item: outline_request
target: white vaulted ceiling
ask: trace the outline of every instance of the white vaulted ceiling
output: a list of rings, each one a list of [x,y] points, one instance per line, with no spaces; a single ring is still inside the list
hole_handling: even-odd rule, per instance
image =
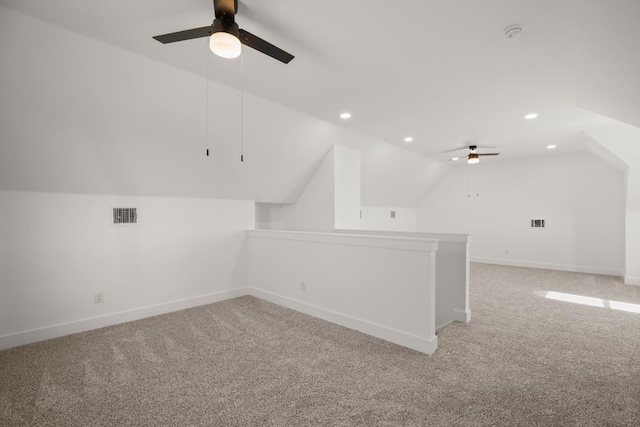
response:
[[[377,0],[241,0],[237,20],[240,26],[294,54],[296,58],[287,66],[250,49],[244,48],[244,90],[248,93],[376,139],[443,161],[451,155],[438,153],[468,144],[499,147],[503,158],[548,154],[545,145],[558,143],[560,152],[584,149],[584,130],[608,122],[610,117],[640,127],[640,61],[636,46],[640,44],[640,3],[636,0],[401,0],[393,2]],[[152,36],[210,24],[214,14],[211,0],[116,0],[97,2],[82,0],[0,0],[1,5],[99,41],[199,76],[206,76],[208,65],[210,79],[229,86],[240,88],[240,60],[220,60],[208,51],[206,38],[162,46]],[[505,39],[503,29],[512,23],[524,26],[524,34],[518,39]],[[36,34],[32,42],[47,44],[47,34]],[[340,120],[338,114],[349,110],[353,116],[347,123]],[[525,113],[538,112],[537,120],[524,120]],[[411,134],[415,141],[407,146],[402,139]],[[215,99],[215,103],[226,104],[226,99]]]
[[[328,121],[336,121],[339,111],[348,110],[354,114],[349,127],[389,143],[400,143],[406,134],[416,137],[411,149],[430,155],[472,140],[480,145],[509,145],[558,138],[570,142],[579,128],[597,119],[579,109],[585,91],[596,91],[604,82],[588,87],[575,77],[585,73],[598,73],[597,77],[615,86],[619,66],[630,72],[639,65],[635,46],[640,33],[635,24],[640,16],[640,1],[525,0],[459,1],[409,0],[392,2],[375,0],[326,1],[271,0],[242,0],[236,21],[244,28],[297,55],[288,67],[249,49],[245,49],[245,90]],[[150,37],[168,32],[208,25],[213,17],[212,0],[160,0],[89,2],[82,0],[3,0],[3,4],[80,33],[204,76],[206,72],[207,51],[205,38],[163,46]],[[239,85],[238,61],[226,62],[214,56],[212,78],[226,84]],[[521,38],[508,40],[503,35],[504,27],[519,23],[526,30]],[[588,54],[594,46],[609,54],[607,64]],[[531,110],[541,114],[537,123],[526,122],[521,118]],[[638,91],[639,81],[625,78],[635,86],[628,91]],[[594,71],[593,62],[601,64]]]

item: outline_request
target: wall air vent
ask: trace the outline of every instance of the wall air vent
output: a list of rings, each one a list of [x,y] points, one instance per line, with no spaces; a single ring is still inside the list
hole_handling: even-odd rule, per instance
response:
[[[543,219],[533,219],[532,218],[530,227],[533,228],[545,228],[545,220]]]
[[[113,224],[119,225],[126,224],[137,224],[137,208],[113,208]]]

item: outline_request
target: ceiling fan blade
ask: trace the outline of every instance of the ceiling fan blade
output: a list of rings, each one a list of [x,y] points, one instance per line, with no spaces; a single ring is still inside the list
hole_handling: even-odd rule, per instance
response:
[[[465,146],[461,147],[445,151],[439,153],[442,154],[458,151],[465,150],[469,150],[469,146]]]
[[[495,149],[498,147],[490,146],[477,146],[473,144],[469,145],[468,145],[453,149],[441,152],[438,154],[443,154],[457,151],[466,150],[470,150],[471,145],[472,146],[476,146],[476,150],[489,149]]]
[[[240,36],[240,40],[244,45],[248,46],[273,58],[287,64],[294,58],[294,56],[285,51],[254,35],[243,29],[239,29]]]
[[[478,153],[478,156],[495,156],[501,154],[499,153]]]
[[[187,40],[209,36],[211,33],[211,26],[202,27],[193,29],[176,32],[157,36],[152,37],[160,42],[164,44]]]

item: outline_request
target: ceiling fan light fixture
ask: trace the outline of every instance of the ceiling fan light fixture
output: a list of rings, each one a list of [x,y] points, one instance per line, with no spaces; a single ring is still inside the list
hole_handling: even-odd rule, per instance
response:
[[[229,59],[236,58],[241,54],[242,46],[239,37],[239,29],[236,23],[230,25],[223,23],[221,19],[216,19],[213,24],[212,33],[210,37],[210,48],[213,53],[221,57]]]
[[[473,152],[469,154],[468,159],[468,164],[476,164],[480,162],[479,157],[477,153],[475,152]]]

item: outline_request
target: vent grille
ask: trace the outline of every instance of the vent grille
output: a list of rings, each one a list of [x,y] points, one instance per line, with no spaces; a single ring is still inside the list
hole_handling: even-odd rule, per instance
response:
[[[137,224],[137,208],[113,208],[113,224]]]
[[[545,220],[543,219],[532,219],[531,222],[531,228],[545,228]]]

